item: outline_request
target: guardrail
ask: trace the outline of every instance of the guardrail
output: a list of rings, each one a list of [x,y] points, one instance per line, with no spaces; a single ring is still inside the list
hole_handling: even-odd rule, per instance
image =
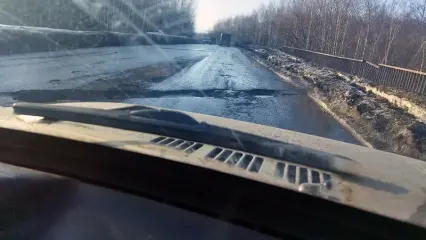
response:
[[[279,49],[287,53],[316,63],[325,66],[347,73],[367,79],[377,84],[391,87],[409,92],[413,92],[426,95],[426,73],[418,71],[382,64],[376,64],[363,60],[341,57],[328,54],[295,48],[287,47],[283,47]]]

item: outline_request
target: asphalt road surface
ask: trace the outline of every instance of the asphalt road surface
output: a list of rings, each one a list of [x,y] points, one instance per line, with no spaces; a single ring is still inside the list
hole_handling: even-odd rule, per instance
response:
[[[205,45],[174,45],[172,46],[149,46],[117,47],[93,49],[83,49],[70,51],[13,55],[0,58],[0,105],[7,106],[17,101],[35,101],[40,102],[63,101],[117,101],[157,106],[206,114],[250,122],[286,129],[352,143],[358,143],[338,122],[324,112],[301,91],[282,81],[271,72],[247,58],[239,49]]]

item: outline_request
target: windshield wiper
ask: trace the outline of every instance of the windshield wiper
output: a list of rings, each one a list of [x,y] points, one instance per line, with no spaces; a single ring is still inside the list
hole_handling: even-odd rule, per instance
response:
[[[342,159],[349,160],[338,156],[332,155],[287,143],[285,143],[263,137],[250,134],[225,128],[203,122],[199,122],[188,115],[180,112],[168,110],[162,110],[141,106],[135,106],[108,110],[68,106],[44,104],[32,103],[18,103],[13,106],[15,114],[36,116],[43,117],[50,120],[67,121],[110,127],[120,129],[161,135],[228,148],[288,161],[313,167],[328,171],[337,172],[341,172],[334,164],[336,159]]]

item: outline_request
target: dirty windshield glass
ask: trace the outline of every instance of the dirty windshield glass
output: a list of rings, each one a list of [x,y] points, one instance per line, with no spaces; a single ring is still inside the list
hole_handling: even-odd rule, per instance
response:
[[[214,0],[0,0],[0,106],[8,107],[17,102],[55,103],[60,102],[115,102],[146,105],[211,115],[283,129],[381,150],[419,159],[426,159],[426,72],[426,1],[420,0]]]

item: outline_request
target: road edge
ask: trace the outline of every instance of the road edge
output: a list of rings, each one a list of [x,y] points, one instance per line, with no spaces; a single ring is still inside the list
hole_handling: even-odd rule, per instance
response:
[[[361,145],[365,147],[374,149],[373,145],[367,141],[348,124],[328,107],[326,103],[320,99],[316,97],[311,93],[306,93],[306,95],[316,103],[322,110],[328,114],[334,119],[358,141]],[[285,76],[277,71],[274,70],[269,67],[264,63],[257,59],[251,56],[247,56],[249,57],[273,73],[282,80],[288,83],[297,88],[301,87],[300,86],[294,82],[289,80],[288,77]],[[299,78],[298,80],[303,82],[303,80]]]

